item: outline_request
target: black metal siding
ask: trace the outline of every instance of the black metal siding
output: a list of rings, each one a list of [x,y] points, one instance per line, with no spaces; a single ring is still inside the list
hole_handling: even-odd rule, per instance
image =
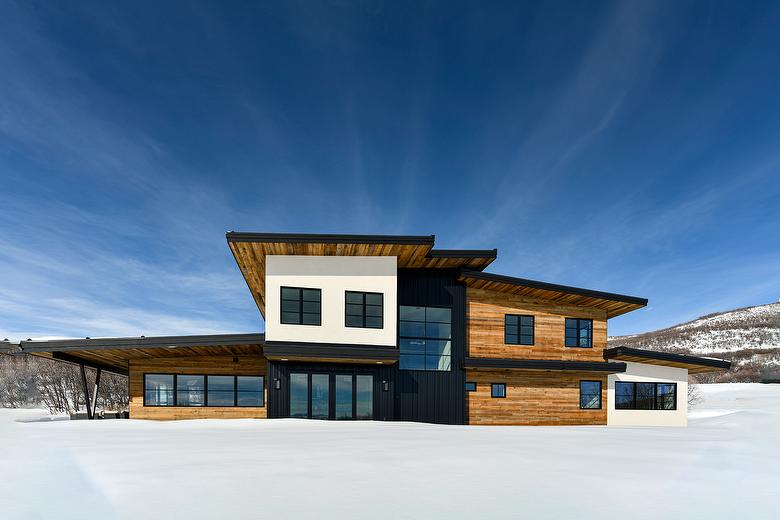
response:
[[[466,419],[464,394],[465,374],[463,364],[466,353],[466,293],[465,286],[457,281],[458,274],[455,270],[400,269],[398,277],[398,297],[399,305],[409,305],[452,306],[452,367],[450,372],[400,370],[396,364],[393,368],[397,383],[395,387],[395,418],[399,420],[452,424],[464,424]]]

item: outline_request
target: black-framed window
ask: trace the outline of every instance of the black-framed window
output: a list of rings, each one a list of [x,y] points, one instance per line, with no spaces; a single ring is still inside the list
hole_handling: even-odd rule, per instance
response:
[[[401,305],[399,309],[399,348],[400,352],[399,369],[406,370],[451,371],[451,309],[443,307],[407,306]]]
[[[144,406],[175,406],[175,377],[170,374],[144,374]]]
[[[465,382],[465,391],[468,392],[474,392],[477,390],[477,386],[476,382]]]
[[[206,401],[205,382],[205,376],[201,375],[177,375],[176,380],[176,406],[205,406]]]
[[[381,293],[350,291],[345,291],[345,327],[370,328],[383,329],[383,294]]]
[[[677,410],[677,383],[645,382],[621,382],[619,381],[615,383],[615,408],[629,410]]]
[[[281,287],[281,324],[308,325],[321,325],[321,289],[290,287]]]
[[[505,325],[504,338],[505,344],[530,345],[534,345],[534,316],[528,315],[519,315],[505,314]]]
[[[565,346],[569,347],[592,348],[592,331],[593,325],[591,319],[585,319],[565,318]]]
[[[506,383],[491,383],[491,398],[506,398]]]
[[[163,374],[147,373],[143,375],[144,389],[144,406],[175,406],[180,407],[199,406],[264,407],[264,376],[205,375],[199,374]]]
[[[583,380],[579,382],[580,388],[580,409],[601,409],[602,405],[602,400],[601,396],[602,390],[602,381],[595,381]]]

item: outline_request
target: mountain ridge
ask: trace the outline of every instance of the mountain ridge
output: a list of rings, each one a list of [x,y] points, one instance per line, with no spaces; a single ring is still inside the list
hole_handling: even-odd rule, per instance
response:
[[[698,378],[703,382],[755,382],[760,380],[763,373],[780,368],[780,302],[776,302],[712,313],[669,327],[645,333],[607,338],[609,347],[624,346],[652,350],[726,359],[732,362],[732,368],[728,371],[702,375]]]

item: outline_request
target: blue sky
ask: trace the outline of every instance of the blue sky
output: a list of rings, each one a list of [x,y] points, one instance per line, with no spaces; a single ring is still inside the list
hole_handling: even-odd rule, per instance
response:
[[[438,248],[499,248],[492,272],[648,297],[649,307],[610,321],[610,334],[636,333],[666,326],[710,312],[779,300],[780,291],[780,6],[755,2],[490,3],[364,2],[191,3],[24,2],[0,4],[0,337],[145,335],[259,331],[264,325],[223,238],[226,231],[436,234]]]

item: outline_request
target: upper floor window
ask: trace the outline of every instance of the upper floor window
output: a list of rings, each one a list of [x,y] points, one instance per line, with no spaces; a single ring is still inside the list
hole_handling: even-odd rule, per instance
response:
[[[588,319],[583,319],[565,318],[565,347],[579,347],[588,348],[592,347],[592,320]]]
[[[505,317],[505,329],[504,340],[506,344],[529,345],[534,345],[534,317],[529,315],[513,315],[507,314]]]
[[[317,289],[288,287],[281,287],[281,324],[309,325],[321,325],[321,290]]]
[[[506,383],[491,383],[491,398],[506,398]]]
[[[345,296],[345,326],[349,327],[370,328],[374,328],[379,329],[383,328],[383,294],[379,293],[346,291]]]
[[[601,381],[580,381],[580,409],[601,409],[601,395],[602,385]]]
[[[677,383],[633,382],[615,382],[615,409],[652,410],[676,410],[677,387]]]
[[[403,306],[399,307],[399,338],[400,360],[399,365],[401,369],[414,370],[451,371],[451,309],[440,307]]]

